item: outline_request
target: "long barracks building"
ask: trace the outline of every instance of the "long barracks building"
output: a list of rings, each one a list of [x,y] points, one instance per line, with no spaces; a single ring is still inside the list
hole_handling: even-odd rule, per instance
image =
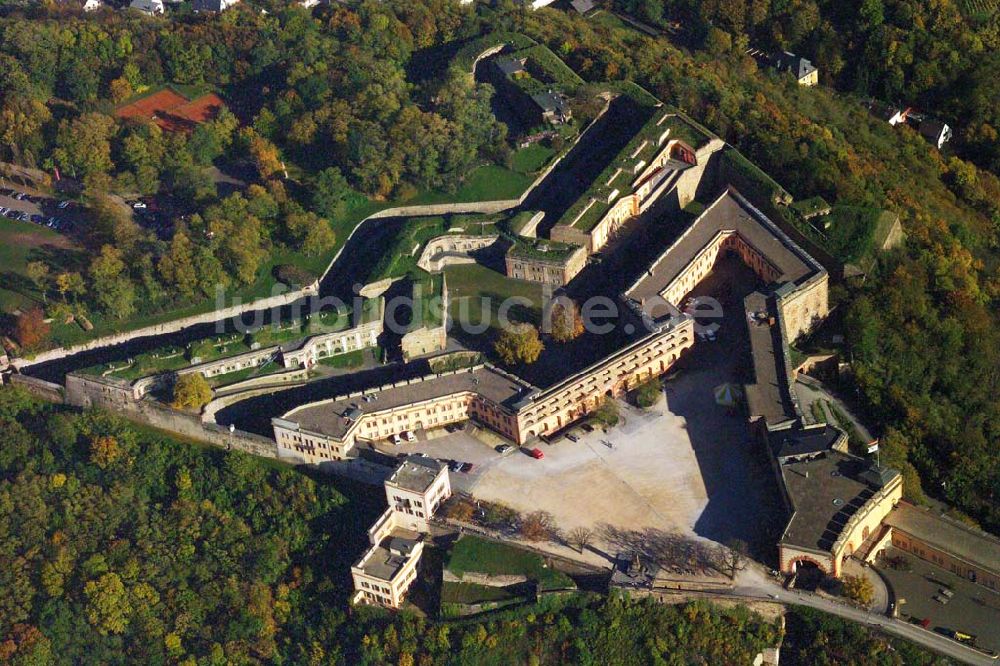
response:
[[[404,431],[435,427],[472,419],[518,444],[557,431],[595,409],[606,396],[620,396],[644,381],[663,374],[694,341],[693,320],[683,315],[671,320],[654,331],[602,360],[546,389],[541,390],[493,366],[486,365],[409,380],[304,405],[271,420],[279,451],[311,463],[349,458],[357,443],[384,439]]]

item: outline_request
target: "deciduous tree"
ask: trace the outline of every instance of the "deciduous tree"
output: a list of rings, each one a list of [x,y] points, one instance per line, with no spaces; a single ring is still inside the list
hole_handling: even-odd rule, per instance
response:
[[[536,327],[526,323],[513,325],[502,330],[494,344],[494,350],[503,362],[507,365],[512,366],[520,363],[529,364],[537,360],[545,346],[541,341]]]
[[[178,409],[200,409],[212,399],[212,390],[203,375],[197,371],[179,376],[173,386],[172,406]]]

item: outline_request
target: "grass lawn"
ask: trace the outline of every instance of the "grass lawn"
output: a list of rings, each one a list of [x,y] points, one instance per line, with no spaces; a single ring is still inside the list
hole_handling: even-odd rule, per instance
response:
[[[475,325],[487,321],[491,327],[498,327],[497,315],[500,307],[507,299],[518,297],[526,300],[509,306],[508,319],[540,324],[543,301],[542,296],[542,284],[512,279],[479,264],[449,266],[445,270],[449,299],[449,314],[457,322],[465,322]]]
[[[511,199],[518,197],[531,185],[533,178],[529,175],[494,165],[483,165],[470,172],[462,186],[453,194],[441,192],[427,192],[395,205],[419,205],[454,202],[470,202]]]
[[[68,238],[57,232],[43,226],[0,218],[0,310],[10,312],[18,308],[42,302],[42,296],[24,273],[28,262],[35,260],[43,260],[50,261],[67,253],[76,254],[79,250]],[[78,325],[72,324],[77,330],[81,330]]]
[[[544,167],[555,154],[555,150],[541,143],[536,143],[517,151],[513,154],[511,162],[511,168],[515,171],[524,174],[532,174],[536,173]]]
[[[364,362],[364,350],[360,349],[352,351],[322,358],[318,362],[323,365],[335,368],[353,368],[360,367]]]
[[[523,575],[532,580],[538,581],[543,589],[559,589],[573,586],[572,580],[563,573],[545,566],[541,556],[518,548],[468,535],[464,535],[454,545],[446,563],[445,568],[458,575],[467,572],[473,572],[498,575]]]
[[[487,602],[503,601],[516,598],[518,596],[501,587],[494,587],[467,583],[445,582],[442,584],[441,597],[441,603],[473,604]]]

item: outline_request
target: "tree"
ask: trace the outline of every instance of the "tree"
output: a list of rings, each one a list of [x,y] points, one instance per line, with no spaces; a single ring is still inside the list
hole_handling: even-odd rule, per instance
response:
[[[641,408],[646,409],[653,406],[659,400],[661,393],[661,387],[658,379],[654,377],[641,384],[636,388],[635,395],[636,404]]]
[[[78,298],[86,293],[86,288],[84,280],[80,273],[76,272],[61,272],[56,277],[56,287],[65,302],[67,293],[72,294],[74,303],[77,302]]]
[[[197,371],[179,376],[174,385],[171,405],[178,409],[192,409],[199,410],[212,399],[212,390],[204,376]]]
[[[520,530],[521,536],[530,541],[541,541],[551,538],[554,530],[554,518],[549,512],[538,510],[525,515],[521,523]]]
[[[108,435],[94,438],[91,442],[90,449],[90,461],[102,469],[106,469],[115,463],[122,456],[122,450],[116,438],[112,436]]]
[[[87,582],[84,588],[84,593],[87,599],[87,605],[86,612],[88,620],[101,635],[125,633],[132,610],[125,587],[119,575],[113,572],[103,574],[100,578]]]
[[[105,312],[120,319],[130,316],[134,312],[136,295],[135,286],[125,271],[125,264],[120,251],[110,245],[104,245],[99,256],[91,263],[90,272],[92,283],[92,290],[98,303]]]
[[[727,32],[715,27],[711,27],[708,31],[705,42],[705,46],[708,51],[715,55],[722,55],[732,50],[732,36]]]
[[[594,534],[592,530],[586,527],[581,526],[571,529],[567,536],[567,543],[575,548],[582,554],[585,549],[592,541]]]
[[[328,218],[340,218],[346,213],[349,200],[354,193],[338,168],[330,167],[317,174],[313,190],[313,206],[324,216]]]
[[[551,322],[551,334],[554,340],[561,343],[567,342],[580,336],[584,331],[583,321],[576,303],[568,299],[561,299],[554,304],[550,310]]]
[[[35,307],[23,312],[16,318],[13,336],[21,346],[30,349],[36,347],[47,338],[50,332],[50,327],[45,321],[44,313],[40,307]]]
[[[194,259],[193,244],[187,234],[185,229],[181,228],[174,233],[171,243],[169,252],[161,257],[158,264],[158,269],[164,280],[169,284],[177,288],[183,297],[188,298],[194,297],[198,284],[198,275],[195,268]]]
[[[98,113],[87,113],[71,121],[63,120],[60,124],[56,137],[56,146],[53,155],[57,163],[72,174],[82,178],[90,175],[105,174],[114,166],[111,157],[111,137],[115,134],[116,126],[114,118]]]
[[[505,364],[511,366],[521,363],[530,364],[537,360],[544,347],[539,337],[537,328],[527,323],[523,324],[512,325],[502,330],[494,344],[494,350]]]
[[[593,412],[593,418],[597,421],[605,426],[613,426],[617,424],[619,420],[619,409],[616,400],[610,396],[606,396]]]
[[[44,300],[47,302],[47,294],[50,278],[50,274],[49,267],[44,262],[38,261],[29,261],[25,267],[25,273],[42,295]]]
[[[335,235],[328,221],[311,212],[299,211],[289,213],[286,217],[285,223],[289,234],[296,242],[299,249],[306,254],[311,256],[320,254],[330,249],[336,241]]]
[[[719,544],[716,548],[715,558],[716,562],[716,567],[723,573],[733,579],[735,579],[736,574],[746,567],[748,559],[748,547],[746,543],[739,539],[733,539],[724,544]]]
[[[842,580],[842,588],[844,596],[865,607],[870,607],[874,600],[874,587],[870,580],[864,576],[845,575]]]

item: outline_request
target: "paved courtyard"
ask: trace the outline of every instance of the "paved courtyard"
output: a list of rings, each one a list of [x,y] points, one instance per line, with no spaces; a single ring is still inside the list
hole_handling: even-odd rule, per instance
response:
[[[490,433],[459,432],[389,449],[394,453],[420,451],[433,457],[474,463],[472,473],[452,473],[452,486],[483,500],[501,502],[523,512],[546,510],[554,516],[557,526],[564,531],[580,526],[593,527],[598,534],[607,533],[606,525],[630,533],[648,529],[723,542],[736,537],[747,541],[756,555],[772,556],[775,533],[783,519],[776,493],[776,483],[763,451],[752,445],[743,412],[715,404],[714,389],[724,382],[738,382],[745,360],[742,309],[727,307],[716,342],[700,341],[665,382],[664,397],[647,412],[621,403],[622,422],[607,432],[582,433],[576,443],[564,438],[553,444],[538,443],[545,457],[537,461],[519,450],[503,458],[493,448],[503,441]],[[613,556],[621,545],[606,541],[593,544]]]
[[[910,554],[895,548],[889,548],[885,554],[889,557],[904,556],[911,566],[911,571],[901,571],[880,565],[879,570],[888,580],[894,592],[900,618],[918,622],[926,618],[929,622],[928,629],[941,633],[954,630],[975,635],[977,646],[1000,653],[1000,595]],[[942,588],[951,590],[954,594],[946,605],[933,599]]]

